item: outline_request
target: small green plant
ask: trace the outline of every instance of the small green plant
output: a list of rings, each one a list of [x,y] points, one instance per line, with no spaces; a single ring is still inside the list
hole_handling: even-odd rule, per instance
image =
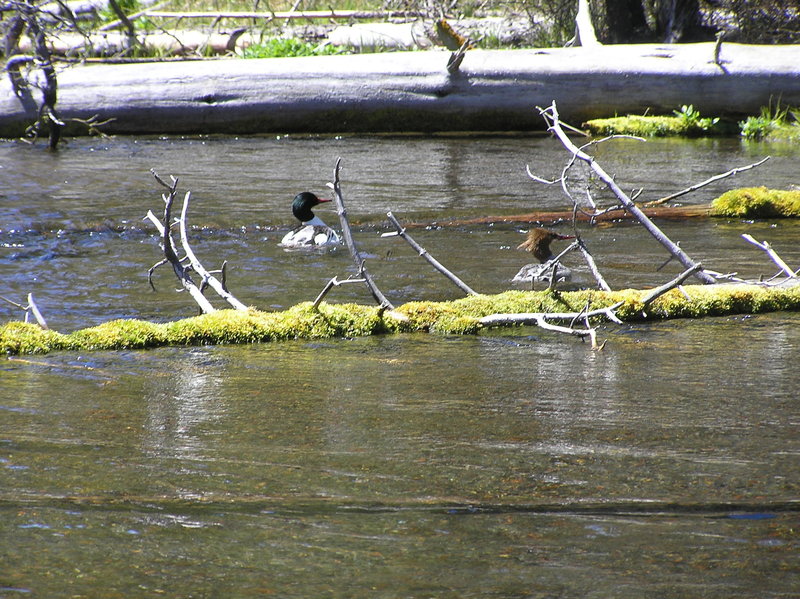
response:
[[[691,105],[682,105],[680,111],[673,111],[674,115],[679,118],[683,127],[688,132],[706,132],[710,130],[719,122],[719,118],[705,118],[701,117],[700,112]]]
[[[253,44],[244,49],[242,54],[243,58],[268,58],[289,57],[312,56],[342,54],[346,53],[346,50],[329,45],[315,45],[296,38],[273,38],[262,44]]]
[[[763,140],[769,138],[791,140],[800,140],[800,111],[787,107],[781,108],[779,101],[773,109],[771,101],[769,106],[762,107],[759,116],[751,116],[739,123],[742,137],[749,140]]]

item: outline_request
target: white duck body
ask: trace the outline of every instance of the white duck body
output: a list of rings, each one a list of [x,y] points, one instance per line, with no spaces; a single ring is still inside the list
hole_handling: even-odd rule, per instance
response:
[[[323,222],[319,217],[315,216],[311,209],[321,203],[331,201],[326,199],[321,199],[311,192],[300,192],[294,199],[292,205],[293,215],[300,221],[301,225],[285,235],[279,245],[286,248],[323,248],[338,245],[341,241],[337,233]]]
[[[338,245],[341,241],[337,233],[323,222],[319,217],[315,216],[312,220],[303,223],[298,227],[286,234],[279,245],[286,248],[319,248]]]

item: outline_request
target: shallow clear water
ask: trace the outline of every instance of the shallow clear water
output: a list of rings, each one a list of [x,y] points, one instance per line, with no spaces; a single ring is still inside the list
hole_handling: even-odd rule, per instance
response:
[[[655,597],[797,597],[798,535],[800,318],[792,313],[603,327],[604,351],[533,328],[516,328],[467,337],[417,335],[256,345],[14,357],[0,365],[0,597]],[[330,277],[350,272],[347,252],[305,255],[275,247],[292,222],[287,203],[298,190],[324,191],[336,156],[344,157],[342,180],[349,213],[377,281],[394,302],[459,295],[397,239],[381,239],[386,210],[415,223],[564,208],[559,188],[535,186],[524,174],[525,163],[547,176],[558,176],[564,153],[551,139],[522,137],[305,138],[76,140],[57,156],[11,142],[0,146],[0,259],[1,295],[21,300],[32,291],[54,329],[71,330],[122,316],[166,320],[196,313],[167,271],[157,273],[155,294],[146,284],[146,270],[160,256],[143,214],[162,207],[149,167],[193,190],[193,247],[204,261],[230,260],[229,286],[242,301],[268,310],[312,299]],[[772,152],[768,165],[688,198],[702,204],[729,186],[796,184],[796,154],[781,146],[742,146],[736,140],[605,146],[600,160],[629,187],[646,186],[653,198]],[[414,228],[413,237],[475,288],[488,292],[503,291],[526,257],[516,250],[527,224]],[[773,264],[739,237],[745,231],[770,242],[791,265],[800,263],[796,223],[700,221],[661,224],[691,254],[717,270],[771,275]],[[664,255],[636,226],[624,224],[583,231],[612,287],[661,283],[680,270],[671,265],[656,273]],[[331,301],[370,301],[365,290],[352,286],[336,289]],[[2,304],[2,319],[20,318],[21,312]],[[317,212],[333,224],[335,212]]]

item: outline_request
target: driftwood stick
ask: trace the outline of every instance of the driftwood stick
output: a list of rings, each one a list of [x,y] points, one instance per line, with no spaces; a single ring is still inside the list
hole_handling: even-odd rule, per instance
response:
[[[27,305],[23,305],[0,295],[0,299],[16,307],[25,311],[25,318],[24,322],[29,322],[29,315],[32,314],[41,328],[47,330],[49,328],[34,299],[32,293],[27,294]]]
[[[605,343],[597,345],[596,329],[588,325],[589,317],[604,316],[617,323],[622,323],[613,312],[625,302],[619,302],[611,306],[591,311],[583,311],[576,313],[523,313],[495,314],[480,318],[479,323],[485,327],[516,325],[535,325],[546,330],[581,337],[590,337],[592,348],[597,350],[602,349]],[[570,326],[559,325],[548,322],[548,319],[555,320],[571,320]],[[587,328],[583,329],[574,328],[573,324],[581,318],[586,324]]]
[[[203,285],[208,285],[223,299],[229,303],[232,307],[238,310],[247,310],[248,308],[227,290],[225,285],[215,277],[200,263],[189,244],[186,223],[191,192],[187,191],[185,195],[181,215],[179,221],[181,242],[186,257],[189,261],[193,270],[202,277]]]
[[[323,299],[333,287],[351,283],[366,283],[366,280],[362,278],[356,278],[348,277],[347,279],[339,281],[337,277],[333,277],[322,290],[313,303],[312,307],[316,310]]]
[[[347,215],[341,188],[339,174],[342,160],[340,156],[336,162],[334,172],[334,179],[333,183],[329,184],[333,191],[343,235],[354,262],[358,271],[358,275],[363,279],[370,291],[376,301],[382,309],[394,310],[394,307],[376,285],[366,268],[364,260],[357,248],[353,239],[352,234]]]
[[[422,257],[430,263],[433,267],[447,278],[468,295],[477,295],[477,293],[452,272],[445,267],[433,257],[409,235],[396,218],[392,212],[388,212],[387,217],[391,223],[396,228],[396,232],[382,234],[383,237],[398,235],[403,239]]]
[[[540,319],[550,320],[558,320],[573,321],[584,317],[589,318],[603,316],[615,322],[621,323],[614,313],[625,302],[618,302],[611,306],[588,311],[561,313],[548,313],[544,312],[492,314],[478,319],[481,325],[486,327],[531,324],[537,324]]]
[[[555,100],[548,109],[539,109],[542,115],[548,123],[550,131],[554,133],[565,147],[577,158],[587,163],[598,176],[617,198],[627,211],[631,213],[660,244],[686,268],[692,268],[696,263],[662,232],[622,190],[613,179],[592,157],[581,150],[568,138],[561,126]],[[715,283],[715,279],[700,269],[693,274],[704,283],[709,284]]]
[[[702,269],[702,265],[698,263],[683,272],[678,276],[669,282],[650,291],[642,300],[644,306],[647,306],[657,298],[673,288],[677,287],[683,283],[688,278],[694,274],[698,270]]]
[[[162,247],[167,261],[171,264],[176,275],[184,289],[188,291],[203,312],[208,313],[216,311],[209,301],[205,298],[199,288],[193,281],[189,273],[190,268],[183,265],[181,260],[178,256],[171,235],[170,224],[172,220],[172,204],[177,193],[177,186],[178,180],[174,178],[171,186],[162,180],[155,171],[151,169],[153,175],[160,184],[168,189],[170,193],[162,195],[165,205],[163,221],[158,228],[162,238]],[[148,217],[152,222],[155,216],[148,212]]]
[[[646,207],[650,207],[660,205],[701,188],[717,181],[757,167],[763,164],[772,157],[768,156],[757,162],[743,167],[737,167],[724,173],[713,176],[702,182],[654,201],[649,202],[642,204]]]
[[[600,288],[606,291],[611,291],[611,289],[600,272],[591,254],[582,239],[578,237],[576,242],[588,265]]]
[[[770,244],[767,241],[761,242],[756,241],[750,234],[742,234],[742,237],[747,241],[765,251],[777,266],[790,278],[797,278],[798,276],[781,258],[772,248]]]

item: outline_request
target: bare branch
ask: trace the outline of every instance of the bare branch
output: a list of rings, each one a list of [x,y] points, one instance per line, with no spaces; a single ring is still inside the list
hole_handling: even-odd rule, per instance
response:
[[[761,242],[756,241],[750,234],[742,234],[742,237],[747,241],[765,251],[768,255],[779,268],[783,272],[791,279],[798,278],[798,276],[780,257],[772,248],[767,241]]]
[[[169,194],[162,195],[165,205],[163,222],[160,222],[158,228],[162,238],[162,248],[166,259],[172,266],[174,272],[184,289],[188,291],[203,312],[208,313],[216,311],[209,301],[204,296],[189,274],[190,268],[183,265],[181,260],[178,256],[172,238],[170,225],[172,218],[171,212],[174,199],[177,192],[177,179],[172,176],[173,184],[169,185],[164,182],[152,168],[151,172],[158,183],[169,189]],[[148,211],[148,218],[153,222],[158,220],[152,212]],[[149,274],[154,270],[154,266]]]
[[[763,164],[772,157],[768,156],[757,162],[743,167],[738,167],[721,174],[716,175],[704,181],[659,199],[643,204],[646,207],[650,207],[660,205],[697,190],[703,187],[720,180],[757,167]]]
[[[357,248],[353,239],[345,207],[340,184],[339,174],[341,166],[341,156],[336,161],[334,172],[334,182],[328,185],[332,187],[337,207],[337,211],[342,229],[343,236],[356,266],[359,276],[363,278],[373,297],[382,309],[387,309],[394,310],[394,306],[390,302],[379,289],[366,269],[365,262]]]
[[[32,314],[41,328],[47,330],[49,328],[37,305],[34,300],[33,296],[30,292],[27,297],[28,305],[24,305],[0,295],[0,299],[16,307],[25,311],[25,318],[24,322],[29,322],[29,314]]]
[[[576,242],[588,265],[600,288],[606,291],[611,291],[611,289],[601,274],[591,254],[582,239],[576,235],[577,239]]]
[[[366,283],[366,280],[362,278],[352,278],[352,276],[340,281],[337,277],[333,277],[326,285],[314,301],[312,307],[316,310],[323,299],[333,287],[351,283]]]
[[[381,237],[395,236],[399,236],[405,240],[418,254],[430,263],[433,267],[447,278],[468,295],[477,295],[477,293],[453,273],[446,268],[434,258],[410,236],[391,212],[387,212],[387,217],[397,231],[392,233],[385,233]]]
[[[626,210],[630,212],[667,251],[677,259],[687,268],[694,266],[695,262],[662,232],[633,202],[622,190],[613,179],[592,157],[575,146],[562,129],[555,101],[548,109],[538,109],[549,125],[549,130],[553,132],[567,149],[572,153],[573,157],[586,162],[617,198]],[[701,270],[693,274],[706,284],[714,283],[715,279]]]
[[[642,299],[644,306],[648,305],[656,299],[668,291],[680,285],[697,271],[703,268],[699,263],[686,270],[677,277],[667,283],[652,290]]]
[[[179,220],[181,241],[185,254],[189,261],[193,270],[202,277],[202,285],[208,285],[222,298],[237,310],[247,310],[248,308],[234,296],[226,290],[225,285],[208,272],[198,259],[189,245],[186,224],[188,208],[191,192],[187,191],[185,195],[181,215]]]

